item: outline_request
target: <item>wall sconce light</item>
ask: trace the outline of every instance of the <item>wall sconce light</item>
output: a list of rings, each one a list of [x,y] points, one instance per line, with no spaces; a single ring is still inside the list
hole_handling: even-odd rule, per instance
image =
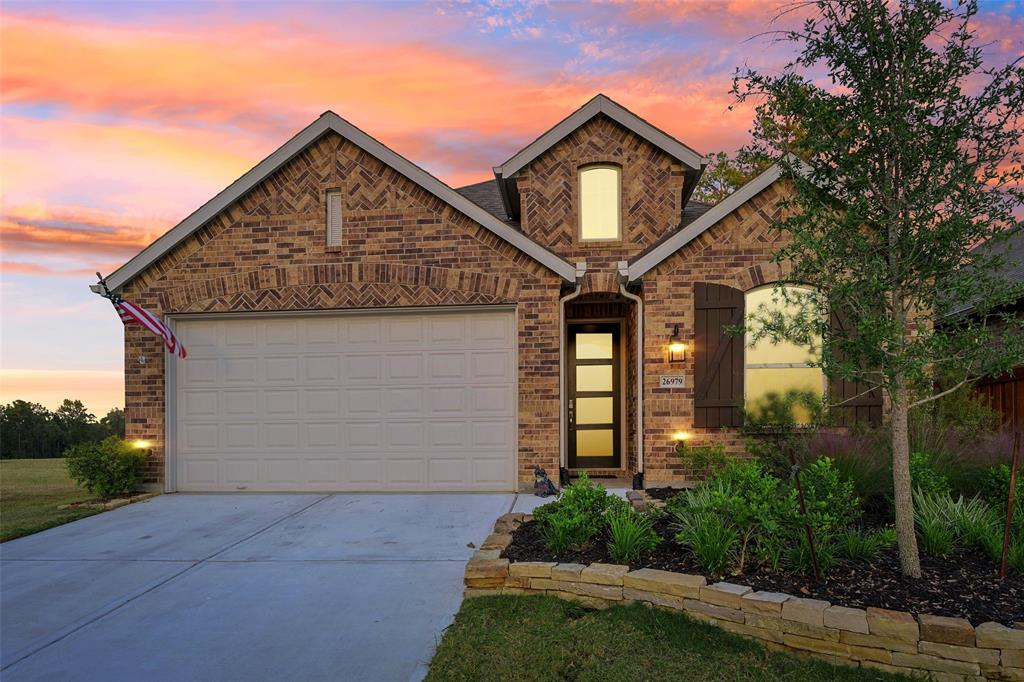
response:
[[[687,450],[687,443],[691,437],[691,433],[684,431],[680,431],[673,434],[672,438],[675,445],[676,452],[681,455]]]
[[[152,445],[150,441],[141,439],[136,440],[132,441],[132,447],[138,449],[150,449]]]
[[[685,353],[686,347],[681,338],[678,323],[674,328],[673,332],[669,340],[669,363],[679,363],[685,361]]]

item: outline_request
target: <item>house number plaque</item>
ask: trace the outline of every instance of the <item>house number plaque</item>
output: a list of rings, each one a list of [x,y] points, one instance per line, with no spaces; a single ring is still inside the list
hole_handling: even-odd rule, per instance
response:
[[[685,386],[685,375],[663,375],[660,378],[659,388],[681,388]]]

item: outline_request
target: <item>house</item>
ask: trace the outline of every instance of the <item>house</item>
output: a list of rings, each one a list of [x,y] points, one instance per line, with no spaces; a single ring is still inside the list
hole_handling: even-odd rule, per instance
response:
[[[975,390],[987,400],[988,404],[1002,416],[1003,424],[1011,431],[1024,430],[1024,365],[1018,365],[1006,373],[996,376],[983,377],[975,383]],[[1001,254],[1006,258],[1006,264],[1001,276],[1017,284],[1024,282],[1024,232],[1018,230],[1000,243]],[[957,320],[966,317],[979,318],[974,301],[959,301],[939,324],[955,324]],[[993,312],[998,314],[1007,313],[1019,318],[1024,316],[1024,299],[1017,299],[1014,303]],[[990,243],[984,243],[974,248],[979,249],[991,249]],[[1001,326],[1001,321],[994,318],[989,323]]]
[[[775,388],[825,386],[820,370],[808,366],[806,349],[765,344],[749,348],[726,329],[743,321],[744,308],[770,300],[769,289],[786,274],[770,261],[780,235],[771,229],[786,189],[778,168],[770,169],[714,207],[690,199],[707,161],[701,154],[600,94],[493,170],[493,179],[454,190],[334,113],[329,111],[107,278],[110,289],[166,317],[190,352],[184,361],[163,353],[160,340],[136,326],[125,327],[126,435],[153,442],[148,479],[169,491],[258,490],[434,491],[509,490],[532,485],[535,467],[658,482],[686,478],[686,465],[675,453],[675,439],[689,433],[695,443],[721,442],[738,450],[739,405]],[[871,394],[847,406],[852,417],[880,415],[880,404]]]

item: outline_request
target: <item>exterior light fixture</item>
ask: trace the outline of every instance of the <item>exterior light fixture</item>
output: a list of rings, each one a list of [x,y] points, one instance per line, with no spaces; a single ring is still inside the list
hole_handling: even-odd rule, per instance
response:
[[[147,449],[151,448],[151,442],[147,440],[139,439],[132,441],[132,447],[139,449]]]
[[[673,332],[669,340],[669,363],[679,363],[685,361],[685,355],[686,347],[681,338],[678,323],[674,328]]]
[[[672,438],[675,445],[675,450],[677,454],[681,456],[685,454],[687,450],[687,444],[691,437],[691,433],[684,431],[678,431],[673,434]]]

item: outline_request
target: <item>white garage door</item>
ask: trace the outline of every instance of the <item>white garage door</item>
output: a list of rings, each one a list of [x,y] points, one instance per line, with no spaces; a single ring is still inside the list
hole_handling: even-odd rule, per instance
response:
[[[391,491],[512,490],[515,483],[516,409],[515,316],[512,310],[479,310],[451,312],[181,319],[175,327],[190,354],[175,363],[175,470],[178,491],[284,490]]]

